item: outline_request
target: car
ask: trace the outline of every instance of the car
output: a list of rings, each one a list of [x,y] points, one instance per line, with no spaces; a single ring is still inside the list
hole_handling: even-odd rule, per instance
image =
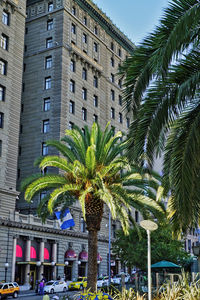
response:
[[[113,283],[116,284],[121,284],[121,281],[122,273],[118,274],[113,277]],[[130,275],[126,273],[124,274],[125,276],[125,283],[128,283],[130,280]]]
[[[18,298],[19,291],[20,289],[19,290],[19,285],[15,282],[9,282],[7,283],[0,283],[0,299],[6,298],[8,296],[13,296],[13,298]]]
[[[109,277],[105,275],[101,276],[97,279],[97,288],[104,287],[104,286],[108,286],[109,284]],[[111,279],[111,283],[113,283],[112,277]]]
[[[67,287],[67,283],[63,281],[58,281],[60,280],[55,281],[51,280],[51,281],[46,282],[44,289],[45,294],[46,293],[50,293],[52,294],[56,292],[66,292],[68,288]]]
[[[78,279],[74,281],[73,281],[69,284],[68,289],[71,290],[77,289],[82,290],[87,287],[87,278],[85,277],[78,277]]]

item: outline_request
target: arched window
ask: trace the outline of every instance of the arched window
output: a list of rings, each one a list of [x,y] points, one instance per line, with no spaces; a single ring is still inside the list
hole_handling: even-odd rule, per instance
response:
[[[32,259],[36,259],[37,258],[36,253],[36,251],[34,247],[32,246],[31,245],[30,254],[30,258]]]
[[[23,257],[23,253],[22,248],[20,245],[16,245],[16,257],[21,258]]]

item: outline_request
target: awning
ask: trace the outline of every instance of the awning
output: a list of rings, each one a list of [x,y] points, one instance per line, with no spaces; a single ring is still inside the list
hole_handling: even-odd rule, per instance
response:
[[[79,256],[79,260],[82,261],[87,261],[88,259],[88,253],[85,251],[81,251],[83,252],[80,252]]]
[[[163,261],[158,262],[152,265],[151,264],[151,268],[180,268],[180,266],[174,263],[167,261],[163,260]]]
[[[75,260],[77,256],[74,250],[72,249],[68,249],[65,254],[65,259],[68,260]]]

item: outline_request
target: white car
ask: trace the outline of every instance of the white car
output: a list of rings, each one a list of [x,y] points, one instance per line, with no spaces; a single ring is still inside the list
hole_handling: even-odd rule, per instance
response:
[[[53,281],[49,281],[45,284],[44,291],[46,293],[50,293],[52,294],[56,292],[66,292],[68,288],[67,287],[67,283],[63,281],[55,281],[51,280]]]
[[[116,284],[121,284],[121,278],[122,274],[118,274],[114,276],[113,279],[113,283]],[[127,283],[130,279],[130,275],[129,274],[125,274],[125,283]]]
[[[100,276],[97,280],[97,288],[103,287],[104,286],[108,286],[109,284],[109,277],[107,276]],[[111,283],[113,283],[112,277],[111,279]]]

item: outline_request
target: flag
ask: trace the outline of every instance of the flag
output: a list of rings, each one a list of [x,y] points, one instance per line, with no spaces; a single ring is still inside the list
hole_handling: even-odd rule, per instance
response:
[[[55,212],[55,214],[58,220],[60,227],[62,230],[75,226],[75,224],[71,214],[69,210],[70,209],[66,209],[64,213],[62,214],[61,215],[61,211]]]

